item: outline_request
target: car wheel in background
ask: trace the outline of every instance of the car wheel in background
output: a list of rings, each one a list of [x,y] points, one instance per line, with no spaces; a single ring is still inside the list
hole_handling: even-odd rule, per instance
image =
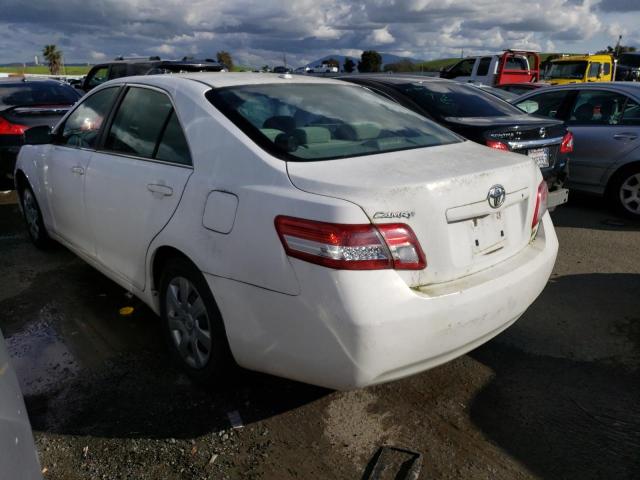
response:
[[[43,249],[49,247],[52,243],[44,225],[40,208],[32,189],[29,185],[26,185],[21,193],[20,198],[23,214],[26,223],[28,235],[36,247]]]
[[[611,182],[608,194],[611,201],[618,211],[628,217],[640,220],[640,166],[635,165],[623,169],[615,175]]]
[[[189,376],[197,382],[212,385],[217,381],[223,380],[235,365],[231,355],[222,319],[212,294],[201,272],[188,260],[181,258],[171,258],[163,269],[159,287],[161,316],[166,339],[172,357]]]

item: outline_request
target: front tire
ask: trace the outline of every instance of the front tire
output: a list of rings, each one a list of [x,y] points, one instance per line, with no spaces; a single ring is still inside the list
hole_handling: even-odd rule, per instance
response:
[[[609,198],[615,208],[622,214],[632,219],[640,220],[640,166],[633,166],[625,168],[618,172],[612,180],[609,191]]]
[[[191,378],[199,383],[210,385],[225,379],[234,366],[221,315],[210,290],[201,272],[188,260],[180,258],[171,258],[163,270],[159,286],[161,315],[165,337],[172,358]]]
[[[32,242],[37,248],[44,249],[49,248],[52,242],[45,228],[40,208],[33,191],[29,185],[26,185],[20,196],[23,214],[27,227],[27,231]]]

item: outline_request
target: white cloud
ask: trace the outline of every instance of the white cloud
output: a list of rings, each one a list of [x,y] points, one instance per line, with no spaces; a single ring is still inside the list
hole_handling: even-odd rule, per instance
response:
[[[91,51],[90,50],[89,55],[92,60],[99,61],[105,60],[107,57],[107,55],[105,53],[97,51]]]
[[[372,45],[383,45],[390,44],[395,42],[395,38],[389,31],[388,25],[383,28],[374,30],[366,37],[366,41]]]

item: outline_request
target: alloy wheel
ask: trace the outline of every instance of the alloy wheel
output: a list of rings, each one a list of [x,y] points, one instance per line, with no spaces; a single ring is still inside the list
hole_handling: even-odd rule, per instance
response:
[[[27,187],[23,194],[23,206],[24,214],[29,232],[34,239],[38,238],[40,232],[38,207],[31,191]]]
[[[212,331],[211,324],[204,301],[194,285],[187,279],[183,277],[175,277],[168,284],[165,298],[167,318],[171,338],[179,354],[185,363],[191,367],[197,369],[205,367],[211,356],[212,341],[211,336]]]
[[[625,209],[631,213],[636,215],[640,215],[640,173],[635,173],[625,179],[620,188],[619,193],[620,202]]]

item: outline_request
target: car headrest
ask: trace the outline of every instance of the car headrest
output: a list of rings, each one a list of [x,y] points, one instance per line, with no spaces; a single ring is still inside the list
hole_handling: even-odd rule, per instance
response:
[[[346,124],[339,126],[335,133],[336,138],[348,140],[363,140],[374,139],[379,136],[381,129],[379,125],[371,122],[360,122],[356,123]]]
[[[310,144],[325,143],[329,142],[331,139],[331,134],[328,128],[322,127],[304,127],[296,129],[293,133],[297,140],[300,145]]]

